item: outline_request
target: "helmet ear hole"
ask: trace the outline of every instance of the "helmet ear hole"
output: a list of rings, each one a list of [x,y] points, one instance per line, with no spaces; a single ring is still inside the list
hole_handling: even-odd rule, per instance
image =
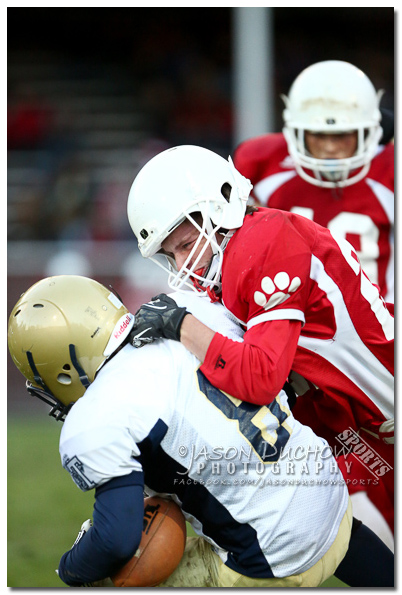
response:
[[[229,204],[230,201],[230,197],[232,189],[231,185],[227,182],[223,184],[221,188],[221,193],[225,199]]]
[[[66,385],[70,385],[72,381],[70,375],[61,373],[61,374],[58,375],[57,379],[60,384]]]
[[[63,366],[63,370],[70,370],[71,368],[72,367],[68,364],[66,364]]]

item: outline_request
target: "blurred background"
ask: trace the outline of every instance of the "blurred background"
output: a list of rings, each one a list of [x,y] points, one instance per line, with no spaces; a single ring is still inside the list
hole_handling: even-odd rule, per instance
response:
[[[114,287],[132,311],[153,295],[167,289],[164,272],[141,258],[126,217],[127,196],[133,180],[141,166],[158,152],[178,144],[199,144],[227,157],[241,140],[263,133],[281,131],[283,105],[279,95],[287,92],[295,77],[308,65],[328,58],[348,61],[365,71],[376,88],[386,90],[380,106],[394,110],[394,8],[200,8],[15,8],[7,10],[7,91],[8,133],[7,270],[8,292],[7,315],[22,292],[43,276],[58,274],[84,274]],[[91,514],[91,506],[61,469],[57,456],[58,423],[42,417],[46,406],[27,396],[23,379],[8,357],[9,485],[9,587],[61,586],[54,572],[60,554],[71,545],[81,522]],[[60,500],[70,511],[76,525],[67,527],[67,543],[62,540],[57,522]],[[52,524],[54,533],[45,541],[55,560],[49,571],[49,556],[43,555],[44,575],[39,574],[38,546],[43,543],[43,531]],[[50,513],[46,521],[32,514],[32,493],[38,498],[35,506]],[[88,515],[77,520],[77,510],[87,506]],[[21,574],[21,563],[33,571]],[[24,533],[29,525],[33,534]]]

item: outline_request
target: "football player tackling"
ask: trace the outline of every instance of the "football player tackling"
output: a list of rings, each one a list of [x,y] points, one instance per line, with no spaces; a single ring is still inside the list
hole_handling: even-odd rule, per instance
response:
[[[232,163],[203,148],[183,145],[161,153],[145,165],[134,181],[128,201],[128,215],[142,255],[151,258],[167,270],[171,287],[177,289],[194,289],[221,301],[246,329],[243,343],[239,344],[206,327],[190,313],[185,316],[163,296],[140,309],[136,316],[137,343],[157,337],[168,336],[181,342],[203,362],[201,369],[212,384],[240,399],[253,403],[269,404],[289,376],[298,394],[306,393],[306,387],[321,388],[319,400],[304,395],[297,405],[304,422],[310,424],[317,422],[319,433],[332,440],[348,428],[374,435],[386,443],[393,442],[393,393],[394,321],[378,291],[362,270],[356,251],[346,240],[302,216],[274,209],[246,207],[252,184],[234,168]]]

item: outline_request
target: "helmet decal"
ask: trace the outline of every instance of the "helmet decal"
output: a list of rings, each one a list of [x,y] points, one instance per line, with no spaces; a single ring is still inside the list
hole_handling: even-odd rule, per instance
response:
[[[289,276],[284,270],[275,275],[273,280],[268,276],[264,277],[261,282],[261,290],[257,290],[254,294],[254,300],[256,304],[264,308],[264,310],[268,310],[286,301],[290,296],[290,294],[298,290],[301,285],[301,279],[296,276],[291,280]]]
[[[113,330],[108,343],[105,348],[103,355],[106,357],[110,356],[124,340],[129,334],[134,324],[134,315],[128,312],[127,311],[117,322]]]

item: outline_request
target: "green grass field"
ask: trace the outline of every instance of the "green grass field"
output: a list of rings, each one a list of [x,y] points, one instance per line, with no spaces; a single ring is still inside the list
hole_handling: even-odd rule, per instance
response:
[[[61,424],[49,418],[34,417],[23,420],[10,418],[8,427],[8,587],[65,587],[55,573],[60,557],[73,543],[83,521],[92,516],[93,493],[83,493],[76,487],[66,471],[62,469],[58,452],[58,442]]]
[[[83,521],[91,517],[94,496],[93,492],[83,493],[77,488],[67,473],[61,466],[58,450],[58,442],[61,425],[50,418],[34,416],[24,419],[10,417],[8,424],[8,554],[8,587],[27,588],[43,588],[66,587],[58,578],[55,572],[61,555],[72,545]],[[346,586],[333,577],[322,586],[333,588]]]

